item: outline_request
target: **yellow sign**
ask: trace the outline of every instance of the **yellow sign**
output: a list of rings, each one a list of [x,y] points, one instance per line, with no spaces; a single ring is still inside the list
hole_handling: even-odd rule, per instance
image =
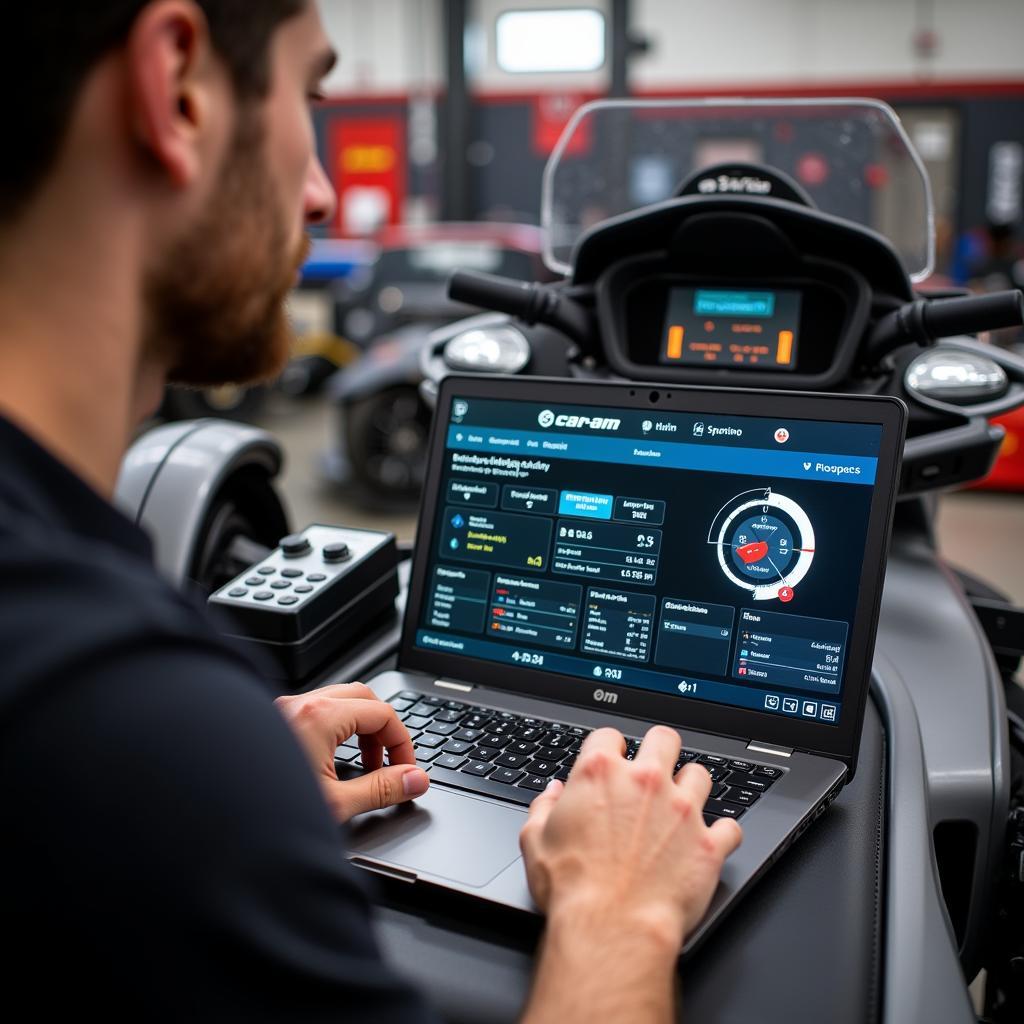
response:
[[[392,147],[383,145],[354,145],[343,149],[341,155],[341,169],[343,173],[354,174],[377,173],[386,173],[394,167],[395,161],[395,152]]]

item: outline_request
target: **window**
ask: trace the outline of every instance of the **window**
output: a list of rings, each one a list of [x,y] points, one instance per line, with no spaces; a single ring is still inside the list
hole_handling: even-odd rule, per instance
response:
[[[512,73],[587,72],[597,70],[605,63],[605,19],[601,11],[585,8],[564,8],[547,10],[507,11],[498,17],[496,25],[496,52],[498,66],[504,71]]]

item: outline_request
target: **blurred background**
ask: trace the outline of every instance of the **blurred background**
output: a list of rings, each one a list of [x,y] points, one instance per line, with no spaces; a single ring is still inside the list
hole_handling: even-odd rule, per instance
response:
[[[168,419],[214,414],[248,420],[270,429],[285,445],[288,460],[282,486],[296,526],[316,521],[391,528],[411,541],[430,414],[417,395],[419,352],[432,329],[473,311],[450,303],[443,287],[451,269],[464,267],[525,279],[552,279],[541,261],[540,206],[543,167],[574,110],[595,97],[760,97],[871,96],[894,106],[929,173],[934,194],[937,250],[935,274],[920,287],[962,286],[979,291],[1024,286],[1024,2],[1020,0],[738,0],[717,6],[682,0],[596,0],[556,3],[522,0],[319,0],[324,22],[341,59],[326,83],[328,98],[313,111],[320,156],[339,196],[334,222],[316,229],[314,250],[289,305],[298,336],[293,361],[278,383],[253,390],[169,391],[162,413]],[[1024,421],[1012,419],[997,472],[982,488],[943,497],[938,527],[947,556],[1024,602],[1024,459]],[[808,189],[828,187],[829,163],[811,150],[797,163],[797,175]],[[736,139],[730,152],[707,152],[705,161],[759,158],[753,141]],[[638,195],[659,171],[646,165],[634,177]],[[997,344],[1021,346],[1021,337],[990,338]]]

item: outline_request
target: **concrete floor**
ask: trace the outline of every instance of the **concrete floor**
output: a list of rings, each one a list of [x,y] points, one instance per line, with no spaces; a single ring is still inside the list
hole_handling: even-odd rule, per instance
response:
[[[324,451],[335,442],[335,416],[322,397],[299,403],[274,394],[261,419],[261,424],[279,438],[286,451],[286,465],[281,485],[296,528],[316,521],[391,530],[403,541],[412,541],[415,533],[415,514],[369,509],[348,499],[343,489],[325,482],[320,463]],[[964,492],[942,496],[938,524],[941,548],[952,563],[969,571],[1008,593],[1016,603],[1024,605],[1024,494]]]

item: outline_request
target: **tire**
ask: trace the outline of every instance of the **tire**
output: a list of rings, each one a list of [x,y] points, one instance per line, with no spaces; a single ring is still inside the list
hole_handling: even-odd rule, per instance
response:
[[[263,406],[266,394],[265,387],[243,388],[232,384],[217,388],[197,389],[170,387],[166,390],[161,412],[163,418],[171,421],[204,418],[217,418],[245,422],[251,422]]]
[[[200,526],[188,575],[204,594],[212,593],[255,562],[265,557],[289,531],[288,519],[280,499],[272,483],[265,473],[250,469],[238,473],[228,481],[213,501]]]
[[[414,500],[420,493],[424,476],[431,414],[414,386],[397,386],[356,401],[347,407],[345,445],[354,480],[370,494],[393,500]]]

